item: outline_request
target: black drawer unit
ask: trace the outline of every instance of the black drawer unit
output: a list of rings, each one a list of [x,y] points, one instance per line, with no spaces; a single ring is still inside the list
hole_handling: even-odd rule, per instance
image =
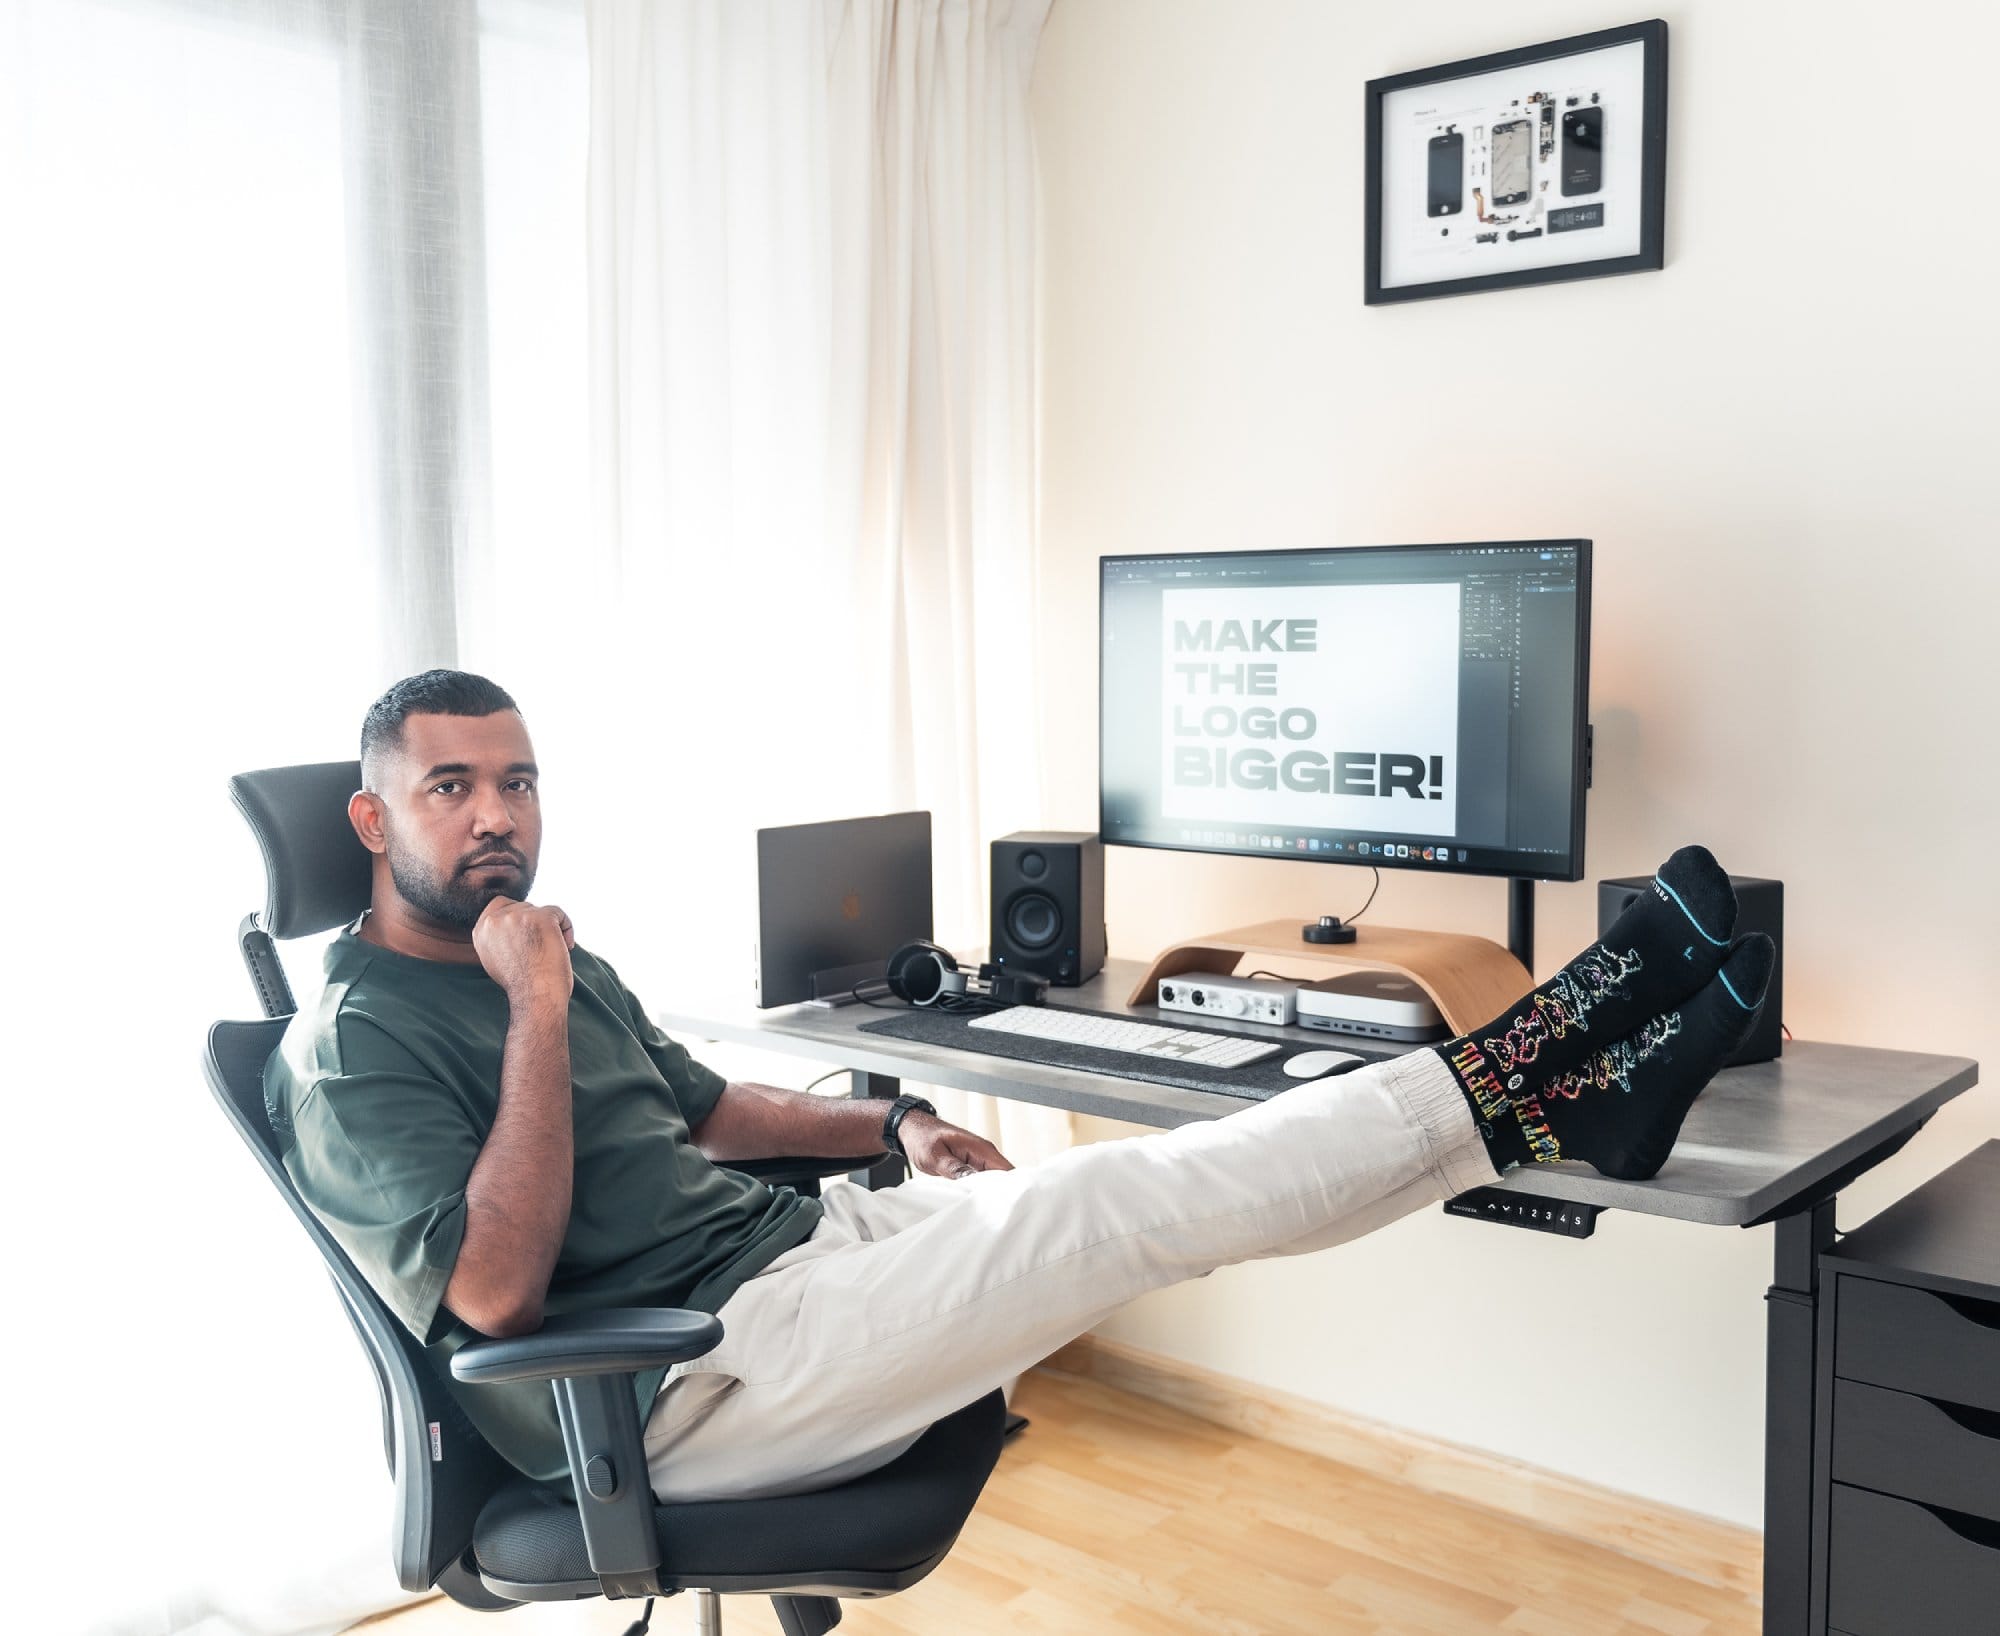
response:
[[[1815,1434],[1812,1632],[1833,1636],[2000,1636],[2000,1141],[1988,1142],[1822,1254]]]
[[[2000,1524],[1987,1523],[1837,1482],[1832,1485],[1829,1614],[1834,1628],[1859,1636],[1981,1636],[2000,1630]]]
[[[1889,1391],[1855,1381],[1835,1380],[1833,1414],[1838,1436],[1830,1455],[1832,1481],[1909,1498],[2000,1524],[2000,1414],[1913,1394]]]
[[[1848,1307],[1836,1341],[1835,1373],[1839,1376],[2000,1412],[2000,1291],[1993,1300],[1949,1296],[1921,1289],[1857,1278],[1843,1291]]]

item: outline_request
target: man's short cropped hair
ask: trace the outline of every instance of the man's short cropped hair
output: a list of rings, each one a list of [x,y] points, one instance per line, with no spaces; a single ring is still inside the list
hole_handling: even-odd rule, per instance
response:
[[[482,717],[504,710],[519,711],[514,699],[502,688],[482,675],[439,667],[394,683],[368,710],[361,730],[360,757],[365,770],[376,753],[401,747],[404,723],[412,715],[431,714]]]

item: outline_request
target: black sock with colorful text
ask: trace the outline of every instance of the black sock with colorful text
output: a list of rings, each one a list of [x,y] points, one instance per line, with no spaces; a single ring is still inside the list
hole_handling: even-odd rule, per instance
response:
[[[1697,993],[1586,1059],[1576,1068],[1554,1075],[1508,1098],[1512,1118],[1499,1117],[1486,1137],[1489,1155],[1498,1169],[1510,1168],[1510,1162],[1584,1160],[1608,1177],[1647,1180],[1663,1167],[1696,1096],[1746,1039],[1762,1006],[1776,953],[1770,937],[1752,932],[1732,944],[1715,976]]]
[[[1491,1022],[1438,1049],[1470,1103],[1498,1167],[1526,1160],[1511,1112],[1513,1105],[1703,989],[1720,967],[1734,929],[1737,905],[1727,874],[1705,847],[1687,846],[1675,852],[1599,940]]]

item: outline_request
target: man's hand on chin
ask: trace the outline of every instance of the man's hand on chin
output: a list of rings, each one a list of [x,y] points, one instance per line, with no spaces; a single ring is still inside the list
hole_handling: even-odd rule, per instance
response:
[[[1014,1168],[993,1144],[982,1137],[917,1110],[905,1116],[898,1130],[899,1140],[914,1170],[924,1174],[957,1179],[985,1170],[1009,1170]]]
[[[566,1007],[575,982],[570,956],[575,941],[570,916],[554,905],[539,906],[497,895],[486,903],[472,931],[473,950],[490,977],[516,1002],[538,994]]]

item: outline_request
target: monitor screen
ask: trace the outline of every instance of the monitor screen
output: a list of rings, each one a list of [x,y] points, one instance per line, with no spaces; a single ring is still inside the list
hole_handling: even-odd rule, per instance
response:
[[[1567,540],[1101,558],[1100,830],[1106,843],[1559,880],[1581,879],[1584,848],[1590,541]]]

